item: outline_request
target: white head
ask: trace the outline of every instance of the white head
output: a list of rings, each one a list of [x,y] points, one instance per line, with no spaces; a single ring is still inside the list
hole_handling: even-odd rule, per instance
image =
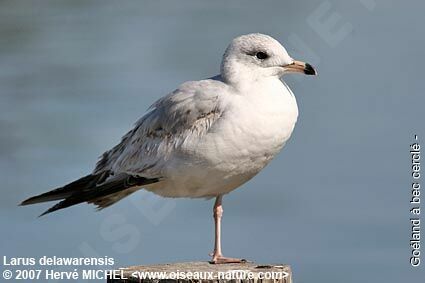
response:
[[[268,77],[274,77],[279,78],[285,74],[294,72],[303,73],[309,75],[314,75],[317,73],[311,65],[291,58],[283,46],[275,39],[267,35],[256,33],[239,36],[232,40],[224,54],[221,66],[221,75],[226,82],[237,84],[242,81],[249,80],[257,80]]]

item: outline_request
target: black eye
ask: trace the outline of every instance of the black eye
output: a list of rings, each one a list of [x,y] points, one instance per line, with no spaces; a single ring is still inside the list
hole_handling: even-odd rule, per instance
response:
[[[257,58],[261,60],[267,59],[269,56],[268,57],[267,53],[263,52],[257,52],[256,55]]]

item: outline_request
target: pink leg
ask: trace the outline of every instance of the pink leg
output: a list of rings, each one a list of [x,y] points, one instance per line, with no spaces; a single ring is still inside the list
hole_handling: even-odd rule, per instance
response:
[[[214,251],[212,255],[212,258],[211,263],[217,264],[232,263],[238,263],[245,262],[247,261],[243,259],[229,258],[225,257],[222,255],[221,246],[221,219],[223,214],[222,201],[222,196],[218,196],[216,199],[214,206],[213,213],[214,218],[215,222],[215,240]]]

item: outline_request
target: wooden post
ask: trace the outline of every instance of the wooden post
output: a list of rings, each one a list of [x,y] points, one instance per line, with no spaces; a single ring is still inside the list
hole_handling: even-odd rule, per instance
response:
[[[270,282],[275,283],[292,283],[292,277],[290,265],[276,264],[259,264],[251,263],[229,264],[223,264],[217,265],[206,262],[188,262],[186,263],[179,263],[144,266],[135,266],[122,269],[120,278],[108,279],[108,283],[130,283],[134,282],[143,283],[230,283],[236,282],[241,283],[266,283]]]

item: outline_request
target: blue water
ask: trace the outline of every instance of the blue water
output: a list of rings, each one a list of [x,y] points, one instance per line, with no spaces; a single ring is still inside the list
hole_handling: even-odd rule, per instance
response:
[[[0,1],[0,173],[1,183],[0,214],[0,255],[25,257],[58,256],[67,257],[112,256],[117,266],[182,261],[207,260],[213,242],[212,201],[162,199],[143,192],[136,194],[106,210],[96,213],[90,205],[80,205],[40,219],[35,218],[49,206],[17,207],[19,202],[30,196],[64,184],[91,171],[98,156],[119,141],[121,137],[155,100],[172,90],[183,81],[210,77],[218,72],[221,55],[233,36],[251,32],[268,33],[284,43],[292,56],[315,64],[320,75],[316,78],[292,76],[285,79],[292,88],[299,103],[300,117],[292,138],[282,153],[255,179],[224,198],[223,243],[225,255],[246,258],[264,263],[286,263],[292,266],[296,283],[311,282],[419,282],[425,276],[423,266],[413,269],[409,264],[410,213],[410,164],[409,147],[415,133],[423,140],[425,133],[423,123],[425,98],[422,85],[425,65],[423,27],[424,2],[412,1],[408,5],[399,1],[208,1],[85,1]],[[335,12],[341,17],[332,29],[325,28]]]

